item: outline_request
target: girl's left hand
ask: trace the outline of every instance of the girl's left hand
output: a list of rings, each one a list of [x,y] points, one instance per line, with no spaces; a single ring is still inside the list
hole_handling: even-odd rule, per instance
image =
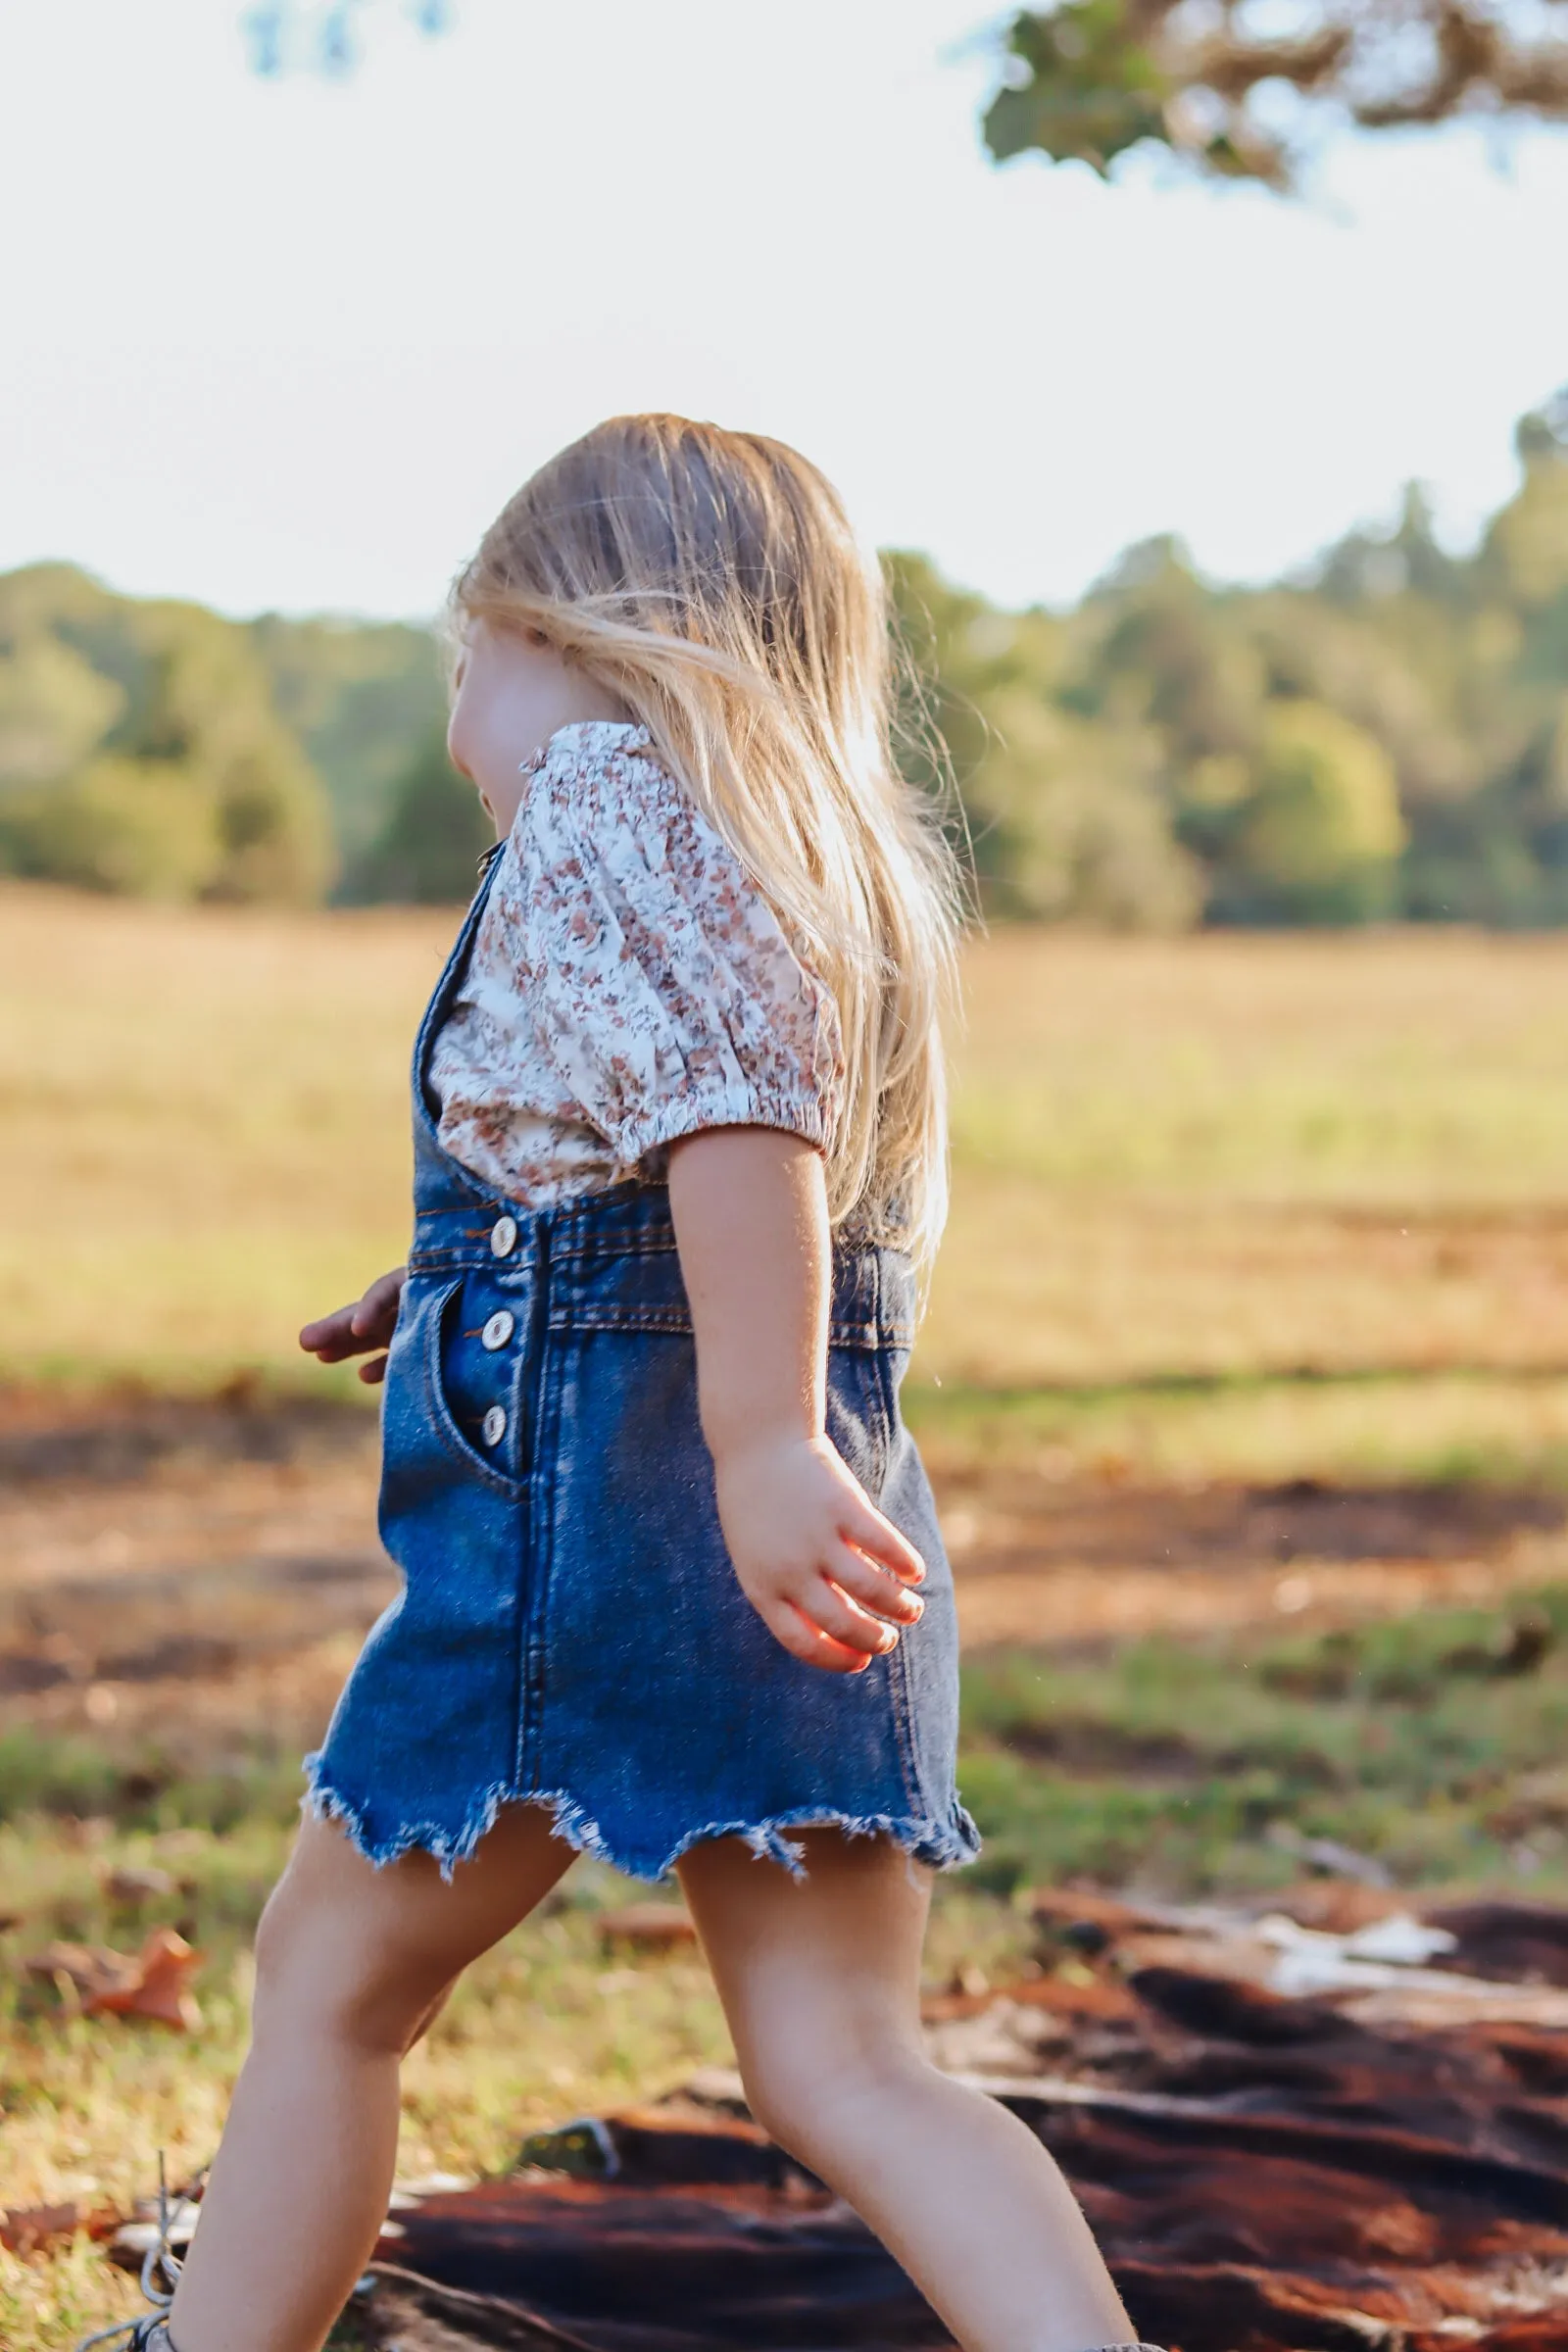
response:
[[[718,1514],[735,1572],[751,1603],[785,1649],[802,1661],[835,1672],[859,1673],[897,1644],[900,1627],[917,1623],[924,1605],[911,1590],[926,1574],[920,1555],[870,1501],[829,1439],[773,1435],[714,1457]]]

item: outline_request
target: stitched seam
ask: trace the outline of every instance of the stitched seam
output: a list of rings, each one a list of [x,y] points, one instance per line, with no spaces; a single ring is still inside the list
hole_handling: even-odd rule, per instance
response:
[[[683,1337],[691,1337],[693,1328],[689,1313],[679,1309],[579,1304],[568,1300],[550,1310],[548,1327],[553,1331],[582,1330],[642,1332]],[[831,1324],[829,1331],[830,1344],[859,1352],[876,1352],[889,1344],[898,1344],[869,1324]]]
[[[917,1809],[920,1797],[920,1778],[912,1732],[912,1695],[910,1687],[906,1643],[919,1628],[909,1628],[902,1633],[897,1645],[887,1661],[896,1740],[906,1802]]]
[[[623,1330],[662,1334],[667,1336],[690,1337],[693,1329],[689,1314],[682,1316],[679,1310],[625,1307],[580,1308],[567,1303],[551,1311],[550,1328],[555,1331],[584,1330],[607,1331]]]
[[[525,1606],[518,1610],[519,1635],[516,1729],[514,1751],[519,1785],[532,1777],[543,1737],[549,1596],[553,1565],[559,1431],[566,1367],[562,1350],[552,1348],[551,1295],[553,1264],[547,1241],[541,1250],[538,1271],[539,1358],[532,1400],[535,1422],[535,1475],[529,1507],[530,1575]]]
[[[555,1262],[564,1266],[616,1261],[640,1257],[666,1257],[678,1254],[676,1244],[672,1235],[667,1241],[662,1237],[629,1237],[623,1242],[612,1237],[590,1237],[577,1248],[562,1248],[553,1252]]]

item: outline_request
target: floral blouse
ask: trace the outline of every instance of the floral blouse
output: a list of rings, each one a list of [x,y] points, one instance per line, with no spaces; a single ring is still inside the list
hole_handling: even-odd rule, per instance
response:
[[[842,1104],[845,1068],[833,997],[794,953],[776,917],[734,854],[659,760],[646,729],[627,722],[586,721],[564,726],[522,766],[526,787],[474,939],[468,969],[433,1044],[428,1070],[443,1147],[488,1188],[536,1208],[636,1176],[658,1178],[669,1143],[703,1129],[745,1123],[786,1130],[825,1148]]]

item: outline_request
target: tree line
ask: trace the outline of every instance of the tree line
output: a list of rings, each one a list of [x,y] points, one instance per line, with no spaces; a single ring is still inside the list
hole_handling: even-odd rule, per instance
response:
[[[1519,424],[1519,487],[1467,555],[1445,551],[1416,488],[1389,529],[1353,531],[1300,577],[1254,589],[1210,585],[1170,538],[1133,547],[1071,612],[1003,610],[906,551],[885,557],[903,658],[902,747],[912,777],[934,791],[955,785],[983,908],[991,917],[1146,928],[1459,920],[1507,928],[1568,924],[1568,395]],[[486,834],[474,795],[444,759],[444,673],[435,633],[412,626],[267,617],[234,623],[193,604],[121,598],[67,564],[0,574],[0,873],[174,901],[461,901]]]

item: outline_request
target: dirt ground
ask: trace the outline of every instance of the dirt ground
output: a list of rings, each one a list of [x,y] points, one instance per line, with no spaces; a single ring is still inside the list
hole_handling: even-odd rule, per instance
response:
[[[7,1724],[128,1740],[179,1724],[184,1739],[210,1751],[259,1726],[307,1741],[316,1736],[363,1634],[396,1588],[374,1529],[375,1426],[363,1410],[261,1401],[242,1389],[203,1405],[128,1398],[66,1406],[46,1394],[0,1396],[0,1696]],[[968,1649],[1014,1643],[1078,1648],[1133,1633],[1319,1624],[1490,1598],[1568,1570],[1563,1500],[1546,1493],[1483,1487],[1153,1486],[1014,1469],[987,1476],[970,1468],[938,1478]]]

